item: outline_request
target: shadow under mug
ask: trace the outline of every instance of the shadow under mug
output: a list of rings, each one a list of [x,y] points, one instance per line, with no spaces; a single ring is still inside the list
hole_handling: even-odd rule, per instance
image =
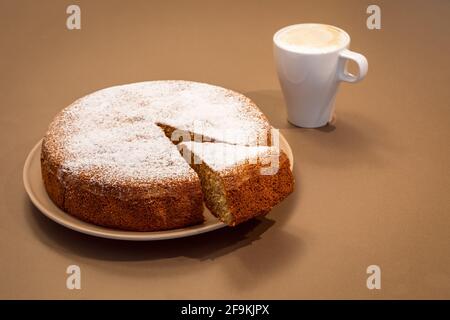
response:
[[[288,121],[297,127],[314,128],[325,126],[331,120],[334,110],[334,102],[339,85],[341,81],[353,83],[361,81],[366,75],[368,68],[368,61],[363,55],[349,50],[350,36],[342,29],[332,26],[320,24],[298,24],[285,27],[276,32],[273,38],[274,56],[279,80],[287,107]],[[290,29],[306,25],[321,28],[333,28],[338,30],[343,39],[339,46],[330,50],[320,51],[303,51],[292,46],[288,46],[279,40],[279,35]],[[346,70],[346,63],[350,59],[357,64],[359,71],[358,75],[353,75]]]

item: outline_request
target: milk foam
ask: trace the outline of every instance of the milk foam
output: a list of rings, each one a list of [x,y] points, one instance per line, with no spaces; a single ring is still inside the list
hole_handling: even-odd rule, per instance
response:
[[[298,25],[294,25],[281,30],[276,36],[276,42],[283,47],[290,50],[307,53],[323,53],[333,51],[342,47],[349,41],[348,35],[344,31],[332,26],[320,24],[302,24]]]

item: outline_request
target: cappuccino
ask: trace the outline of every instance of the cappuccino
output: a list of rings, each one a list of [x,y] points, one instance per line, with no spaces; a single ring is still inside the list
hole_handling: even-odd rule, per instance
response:
[[[273,39],[274,56],[280,83],[287,106],[288,121],[299,127],[310,128],[316,128],[326,125],[332,118],[334,111],[334,103],[340,81],[355,83],[361,81],[366,75],[368,68],[368,61],[363,55],[349,50],[350,36],[342,29],[328,25],[310,24],[297,24],[283,28],[275,33]],[[356,75],[349,73],[346,68],[347,61],[352,61],[357,64],[359,71]]]
[[[296,25],[290,26],[280,30],[276,35],[274,40],[279,45],[288,50],[305,53],[322,53],[331,52],[341,48],[348,44],[349,40],[349,37],[345,31],[333,26],[321,24],[300,24]]]

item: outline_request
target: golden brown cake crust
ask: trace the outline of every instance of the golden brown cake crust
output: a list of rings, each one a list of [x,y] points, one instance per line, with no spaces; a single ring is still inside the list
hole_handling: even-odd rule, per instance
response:
[[[259,163],[257,164],[243,164],[230,171],[221,176],[226,194],[228,207],[234,217],[232,225],[236,225],[252,218],[266,214],[277,204],[289,195],[294,190],[294,180],[289,160],[285,153],[281,151],[279,158],[279,168],[275,175],[265,175],[261,174],[261,169],[265,167]]]
[[[81,177],[64,173],[60,169],[58,164],[51,161],[43,146],[41,157],[41,168],[44,185],[50,198],[59,208],[84,221],[102,226],[125,230],[142,231],[152,231],[173,229],[198,224],[204,222],[203,211],[203,203],[200,185],[198,180],[172,181],[167,181],[163,184],[156,184],[144,187],[139,191],[139,187],[134,187],[135,197],[119,198],[122,186],[115,190],[109,190],[109,192],[99,192],[98,186]],[[155,195],[148,195],[149,188],[155,190]]]

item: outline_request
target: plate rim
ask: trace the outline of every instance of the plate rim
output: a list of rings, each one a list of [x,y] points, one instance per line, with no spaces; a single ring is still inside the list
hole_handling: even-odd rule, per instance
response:
[[[32,203],[37,207],[41,213],[51,220],[71,230],[97,237],[117,240],[140,241],[147,241],[164,240],[180,238],[196,235],[216,230],[228,226],[219,220],[217,222],[209,225],[196,225],[188,227],[161,231],[149,231],[145,232],[135,231],[120,230],[99,226],[80,220],[58,208],[63,213],[69,218],[76,219],[78,223],[68,221],[61,217],[43,204],[33,190],[30,175],[30,169],[37,151],[41,146],[43,139],[40,139],[33,147],[28,154],[24,164],[22,177],[25,190]],[[280,146],[287,154],[290,161],[291,170],[293,170],[294,159],[291,147],[280,131],[279,135],[280,139]],[[95,229],[90,229],[83,226],[84,223]]]

